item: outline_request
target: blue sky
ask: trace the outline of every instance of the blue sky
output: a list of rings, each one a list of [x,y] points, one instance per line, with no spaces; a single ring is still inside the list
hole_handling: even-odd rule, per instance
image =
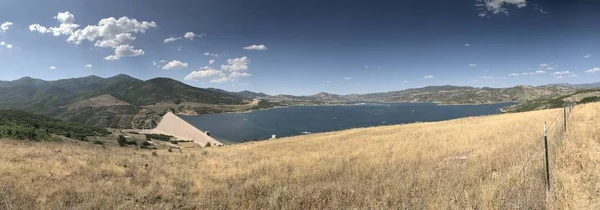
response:
[[[556,83],[587,83],[600,81],[600,21],[600,2],[587,1],[479,0],[339,1],[306,0],[301,1],[259,0],[255,1],[233,0],[198,1],[114,0],[99,1],[59,0],[0,0],[0,80],[12,80],[27,76],[49,80],[94,75],[108,77],[122,73],[142,79],[169,77],[197,87],[215,87],[233,91],[248,90],[273,94],[288,94],[307,95],[324,91],[339,94],[380,92],[432,85],[456,85],[506,87],[522,84],[537,85]]]

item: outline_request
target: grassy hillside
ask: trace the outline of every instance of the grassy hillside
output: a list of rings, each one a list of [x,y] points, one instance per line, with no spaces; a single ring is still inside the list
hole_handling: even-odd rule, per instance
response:
[[[567,94],[549,98],[532,100],[506,108],[505,111],[510,112],[523,112],[536,110],[556,108],[563,108],[565,101],[573,101],[577,103],[582,104],[600,101],[600,89],[582,89],[570,94]]]
[[[116,147],[102,148],[86,144],[33,143],[7,140],[0,141],[0,176],[0,206],[27,209],[45,208],[120,209],[366,209],[533,209],[576,207],[583,209],[595,209],[588,206],[572,206],[581,199],[588,204],[598,203],[598,196],[593,196],[596,191],[599,171],[595,164],[600,156],[586,148],[599,148],[597,138],[599,134],[600,103],[579,106],[575,110],[563,143],[550,133],[551,163],[553,191],[547,194],[544,185],[542,122],[553,122],[559,110],[555,109],[531,112],[467,118],[440,122],[408,124],[359,129],[294,137],[269,141],[203,149],[185,148],[180,152],[134,150]]]
[[[50,138],[52,134],[65,136],[71,138],[83,139],[87,136],[104,135],[109,133],[107,130],[75,123],[50,118],[45,116],[30,114],[25,112],[12,110],[0,110],[0,137],[26,140],[24,139],[33,140],[45,140]]]

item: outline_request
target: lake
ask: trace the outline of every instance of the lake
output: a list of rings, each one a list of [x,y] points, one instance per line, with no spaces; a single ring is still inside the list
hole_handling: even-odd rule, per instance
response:
[[[349,129],[353,128],[421,122],[439,121],[464,117],[496,114],[500,113],[500,108],[514,104],[512,103],[487,104],[483,105],[456,105],[442,106],[432,103],[396,103],[392,104],[368,103],[363,105],[343,106],[303,106],[278,108],[242,113],[226,113],[209,115],[189,116],[179,116],[184,120],[204,131],[210,131],[213,137],[225,143],[237,143],[246,140],[263,139],[270,138],[273,133],[279,137],[301,135],[305,132],[315,133]]]

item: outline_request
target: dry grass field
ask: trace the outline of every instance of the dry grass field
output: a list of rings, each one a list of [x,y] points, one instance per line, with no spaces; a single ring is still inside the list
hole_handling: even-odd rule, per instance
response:
[[[600,103],[578,106],[573,112],[565,139],[559,140],[551,131],[550,146],[551,150],[552,192],[545,193],[542,129],[544,121],[551,122],[560,110],[551,110],[468,118],[439,122],[387,126],[309,135],[261,142],[209,148],[192,148],[170,153],[165,150],[152,151],[112,146],[104,147],[83,142],[70,143],[0,140],[0,209],[548,209],[598,209],[600,168],[597,164],[600,159]]]

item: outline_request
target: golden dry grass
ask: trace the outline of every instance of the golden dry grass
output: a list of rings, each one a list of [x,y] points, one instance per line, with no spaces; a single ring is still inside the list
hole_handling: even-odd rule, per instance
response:
[[[542,122],[551,122],[559,111],[555,109],[523,113],[468,118],[438,122],[377,127],[318,134],[216,148],[194,149],[183,149],[182,153],[159,150],[156,157],[148,151],[110,146],[106,148],[85,143],[30,142],[7,140],[0,140],[0,209],[292,209],[535,209],[580,207],[570,203],[573,199],[595,201],[579,191],[583,188],[591,193],[600,188],[596,183],[588,183],[588,178],[599,177],[595,163],[600,156],[587,150],[593,146],[568,140],[576,135],[568,131],[564,145],[551,135],[552,157],[556,157],[552,166],[557,178],[553,180],[554,192],[547,195],[545,190],[543,157]],[[580,140],[590,143],[599,131],[593,119],[600,117],[600,103],[576,108],[572,130],[589,134]],[[562,151],[577,151],[582,155],[559,153],[562,147],[573,147]],[[590,172],[575,165],[578,161],[595,170]],[[579,178],[571,177],[574,172]]]

